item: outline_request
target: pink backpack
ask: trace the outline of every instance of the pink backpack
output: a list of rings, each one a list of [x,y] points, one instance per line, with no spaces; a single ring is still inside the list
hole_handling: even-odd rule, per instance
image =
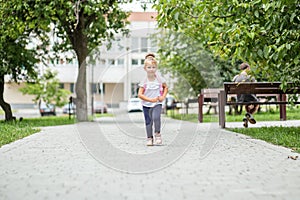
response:
[[[160,75],[155,74],[155,76],[157,79],[160,85],[160,95],[163,95],[163,87],[161,79],[159,76]],[[144,93],[146,91],[147,81],[147,76],[144,80]]]

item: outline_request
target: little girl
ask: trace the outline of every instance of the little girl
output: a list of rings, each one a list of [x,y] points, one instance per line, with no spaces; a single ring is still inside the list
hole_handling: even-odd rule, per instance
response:
[[[147,76],[144,81],[139,84],[138,98],[142,99],[143,110],[145,121],[147,136],[147,146],[153,146],[153,123],[154,125],[155,139],[155,143],[159,145],[162,144],[161,133],[160,134],[161,124],[161,117],[162,103],[167,95],[168,89],[165,80],[157,75],[157,68],[158,66],[154,54],[147,54],[145,58],[144,67],[145,72],[146,70]]]

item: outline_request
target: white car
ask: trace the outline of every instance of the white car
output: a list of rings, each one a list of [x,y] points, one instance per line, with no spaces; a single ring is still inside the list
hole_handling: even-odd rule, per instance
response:
[[[76,105],[73,103],[70,104],[68,103],[64,105],[63,108],[63,113],[66,114],[75,114],[76,110]]]
[[[54,104],[49,104],[51,103],[47,104],[46,102],[42,101],[40,101],[39,104],[39,109],[41,116],[49,115],[53,115],[56,116],[56,109]]]
[[[128,101],[127,107],[127,111],[129,112],[138,111],[143,111],[141,100],[142,99],[136,98],[130,98]]]

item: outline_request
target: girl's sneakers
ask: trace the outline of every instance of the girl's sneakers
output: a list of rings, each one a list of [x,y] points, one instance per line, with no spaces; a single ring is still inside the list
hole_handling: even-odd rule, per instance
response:
[[[161,145],[162,144],[162,140],[161,135],[160,133],[156,133],[155,136],[155,142],[157,145]]]
[[[153,138],[147,138],[147,146],[153,146]]]
[[[157,133],[155,135],[155,144],[157,145],[161,145],[162,143],[161,134]],[[153,146],[154,145],[153,140],[153,138],[147,138],[147,146]]]

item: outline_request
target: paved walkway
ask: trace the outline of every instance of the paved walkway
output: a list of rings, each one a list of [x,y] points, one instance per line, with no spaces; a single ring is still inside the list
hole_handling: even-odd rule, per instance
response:
[[[185,122],[164,118],[162,131],[164,146],[145,147],[145,133],[140,113],[121,114],[114,118],[103,118],[96,122],[82,123],[71,125],[42,128],[41,132],[30,136],[0,148],[0,200],[23,200],[62,199],[66,200],[97,199],[113,200],[170,199],[174,200],[189,199],[220,199],[225,200],[240,199],[299,199],[300,193],[300,160],[287,159],[291,155],[299,155],[286,148],[273,145],[238,134],[220,129],[217,124],[200,124]],[[300,121],[293,121],[296,125],[300,125]]]

